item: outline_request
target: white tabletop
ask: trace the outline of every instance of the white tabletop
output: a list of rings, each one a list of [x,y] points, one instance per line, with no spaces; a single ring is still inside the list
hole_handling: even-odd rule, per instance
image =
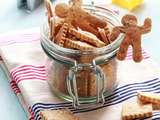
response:
[[[44,8],[43,4],[32,12],[30,13],[26,12],[25,10],[21,10],[17,8],[17,5],[16,0],[0,0],[0,34],[10,31],[20,30],[33,27],[38,27],[42,24],[45,19]],[[146,35],[144,35],[143,44],[144,48],[148,50],[152,57],[159,62],[160,62],[160,53],[159,55],[160,49],[160,39],[159,41],[160,35],[160,31],[159,27],[160,23],[160,0],[145,0],[144,4],[132,12],[133,13],[139,17],[137,18],[139,18],[141,25],[145,18],[146,17],[151,17],[153,22],[153,25],[152,32]],[[17,99],[13,92],[12,92],[6,77],[3,72],[1,68],[0,71],[0,108],[1,106],[0,113],[0,119],[3,120],[27,120],[27,119],[24,112]],[[105,4],[110,2],[110,0],[94,0],[96,5],[97,4]],[[120,10],[121,13],[130,12],[128,11],[118,7],[115,7]],[[90,2],[92,0],[86,0],[86,2]],[[63,1],[65,0],[60,0]]]

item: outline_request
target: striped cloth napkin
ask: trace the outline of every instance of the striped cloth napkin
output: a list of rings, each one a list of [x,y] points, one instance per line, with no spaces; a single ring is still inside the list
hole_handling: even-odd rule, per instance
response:
[[[57,98],[51,90],[46,80],[46,75],[45,64],[46,56],[41,48],[40,43],[40,33],[38,29],[33,29],[14,33],[6,34],[0,36],[0,54],[3,61],[5,65],[4,68],[9,77],[9,81],[11,86],[25,110],[30,120],[40,120],[39,114],[40,110],[49,109],[67,108],[77,115],[82,120],[121,120],[121,108],[123,103],[127,101],[132,101],[136,99],[136,91],[146,91],[151,92],[160,93],[160,87],[159,70],[156,64],[144,49],[143,52],[144,60],[140,63],[134,63],[132,60],[132,56],[131,54],[132,50],[130,47],[128,53],[126,60],[122,62],[118,61],[118,72],[117,76],[119,83],[117,88],[113,92],[110,96],[105,97],[105,104],[102,106],[97,106],[95,109],[87,108],[74,109],[71,102],[63,101]],[[154,111],[152,120],[160,119],[160,114],[158,111]]]

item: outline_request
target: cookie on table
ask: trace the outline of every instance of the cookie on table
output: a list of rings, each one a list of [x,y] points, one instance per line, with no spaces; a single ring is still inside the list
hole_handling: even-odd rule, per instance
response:
[[[75,116],[73,115],[75,114],[73,114],[67,110],[62,109],[60,110],[45,110],[40,112],[41,120],[79,120],[79,118]]]
[[[144,104],[149,103],[151,103],[153,108],[153,110],[160,110],[160,94],[156,93],[148,92],[138,92],[138,98],[140,102]]]
[[[160,105],[160,94],[156,93],[148,92],[138,92],[138,99],[143,103],[150,103]]]
[[[142,119],[152,117],[152,106],[151,104],[147,104],[145,105],[139,104],[136,102],[126,102],[128,103],[124,103],[122,109],[122,120],[129,120]]]

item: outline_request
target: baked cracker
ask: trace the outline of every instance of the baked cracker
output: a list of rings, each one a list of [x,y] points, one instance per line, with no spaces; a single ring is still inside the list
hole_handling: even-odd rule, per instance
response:
[[[67,110],[63,109],[59,110],[45,110],[40,112],[41,120],[78,120],[80,119],[73,114]]]
[[[148,103],[160,105],[160,94],[156,93],[148,92],[138,92],[138,96],[139,100],[143,102],[143,103],[146,102]]]
[[[122,120],[130,120],[141,119],[148,118],[152,116],[152,106],[151,104],[147,104],[145,105],[139,104],[136,102],[126,102],[128,103],[124,103],[122,109]]]
[[[65,47],[70,48],[76,49],[84,51],[89,50],[94,50],[92,49],[96,48],[91,45],[87,43],[79,41],[72,40],[67,38],[65,38]]]

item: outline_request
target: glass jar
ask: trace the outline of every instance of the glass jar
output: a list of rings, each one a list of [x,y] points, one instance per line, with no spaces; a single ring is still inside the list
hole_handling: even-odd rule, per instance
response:
[[[45,23],[41,30],[41,44],[44,51],[47,55],[48,59],[46,63],[48,82],[52,89],[55,94],[59,97],[68,101],[72,101],[74,106],[74,107],[79,106],[82,104],[99,103],[105,103],[105,96],[109,95],[117,85],[117,80],[116,76],[117,70],[117,62],[115,58],[116,53],[122,40],[123,36],[120,35],[115,41],[110,44],[106,46],[101,48],[97,48],[91,51],[83,51],[66,48],[61,47],[49,40],[48,35],[48,27]],[[110,10],[96,6],[84,5],[83,8],[87,11],[93,14],[98,17],[106,20],[111,28],[120,25],[120,22],[117,14]]]

